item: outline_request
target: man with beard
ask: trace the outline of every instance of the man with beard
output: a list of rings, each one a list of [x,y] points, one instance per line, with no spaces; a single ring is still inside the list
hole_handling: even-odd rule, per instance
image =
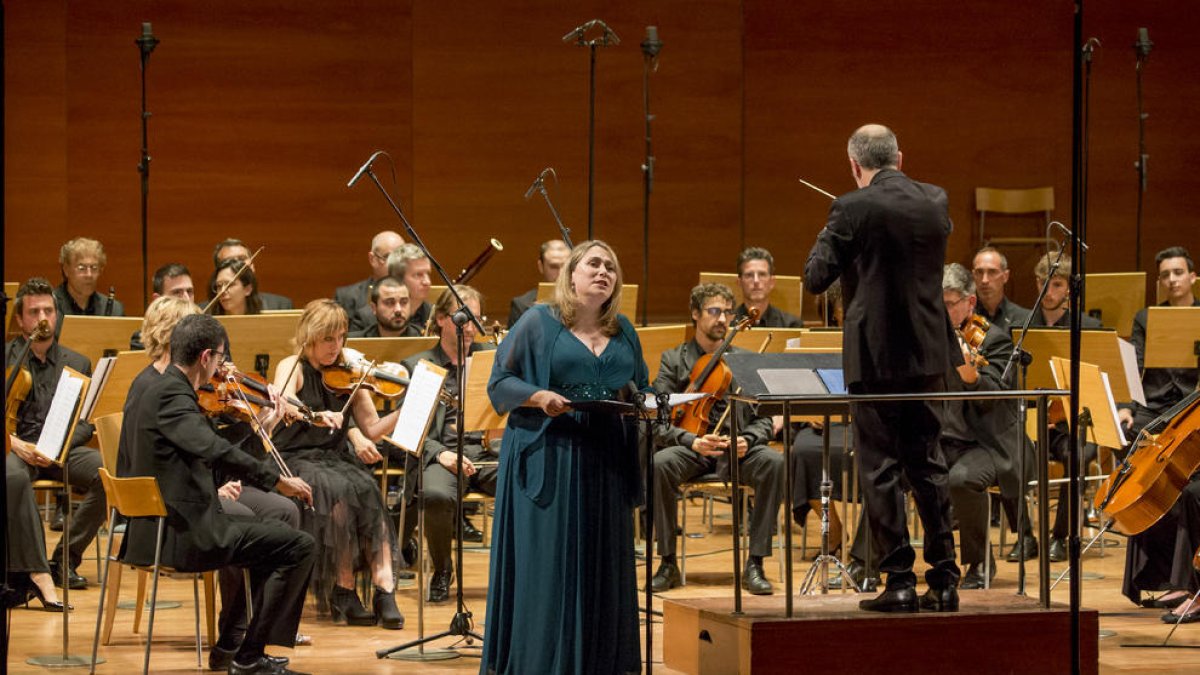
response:
[[[363,329],[350,332],[347,337],[403,337],[415,335],[409,322],[410,303],[409,292],[404,283],[394,277],[386,276],[371,288],[369,299],[369,307],[375,319],[372,325]]]

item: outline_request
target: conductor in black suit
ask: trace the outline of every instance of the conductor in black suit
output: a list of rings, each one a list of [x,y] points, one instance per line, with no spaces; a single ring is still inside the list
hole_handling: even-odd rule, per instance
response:
[[[171,364],[161,378],[152,382],[134,407],[126,411],[125,426],[134,429],[131,474],[155,476],[168,510],[161,557],[162,564],[184,572],[198,572],[233,566],[248,568],[253,588],[262,589],[240,646],[229,644],[228,626],[223,624],[217,646],[226,650],[237,647],[229,673],[286,673],[287,659],[264,655],[266,644],[293,647],[313,562],[314,541],[309,535],[278,522],[230,516],[221,511],[213,478],[213,467],[263,489],[274,488],[286,496],[298,497],[311,504],[311,488],[300,478],[282,477],[272,462],[254,459],[216,434],[198,407],[196,388],[209,381],[229,351],[226,330],[210,315],[191,315],[180,320],[171,334]],[[157,525],[153,519],[134,519],[129,523],[124,560],[129,564],[150,565],[154,562]],[[264,423],[268,428],[278,421],[278,414],[270,414]]]
[[[853,176],[860,189],[837,198],[806,262],[805,278],[812,292],[821,293],[840,277],[846,302],[843,357],[845,382],[853,395],[943,391],[953,333],[942,300],[941,281],[947,238],[952,228],[944,189],[911,180],[900,171],[902,157],[893,131],[875,124],[859,128],[849,139],[848,152]],[[881,555],[880,571],[888,573],[886,590],[876,598],[859,603],[864,610],[911,613],[919,607],[953,612],[958,606],[957,584],[961,573],[956,565],[949,509],[947,465],[937,443],[941,429],[936,403],[921,401],[883,403],[854,403],[851,410],[861,465],[861,480],[874,542]],[[926,532],[924,546],[929,591],[917,602],[913,569],[915,554],[909,540],[901,481],[902,474],[911,485]]]

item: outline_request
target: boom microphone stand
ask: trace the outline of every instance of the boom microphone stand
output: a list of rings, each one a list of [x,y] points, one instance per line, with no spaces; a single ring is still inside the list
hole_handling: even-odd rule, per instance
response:
[[[588,239],[594,239],[594,195],[595,161],[595,105],[596,83],[596,63],[597,47],[620,44],[620,38],[601,19],[593,19],[577,27],[563,37],[563,42],[589,47],[589,115],[588,138],[588,206],[587,211]],[[587,39],[585,34],[594,27],[599,27],[602,32],[598,37]]]
[[[423,251],[456,300],[459,308],[452,317],[456,327],[460,365],[457,374],[459,389],[457,398],[460,414],[460,418],[457,431],[456,472],[458,479],[458,497],[456,524],[456,612],[447,630],[393,647],[375,651],[377,658],[382,659],[393,653],[448,636],[456,636],[471,639],[483,640],[483,636],[473,630],[472,614],[465,609],[463,586],[464,578],[462,566],[463,542],[462,536],[464,480],[463,466],[464,432],[461,415],[465,408],[465,370],[463,366],[465,346],[463,326],[469,322],[474,324],[480,335],[485,333],[479,320],[467,305],[456,289],[452,280],[421,239],[401,209],[382,185],[373,171],[372,164],[377,157],[385,152],[377,150],[348,182],[347,187],[353,187],[363,175],[369,176],[402,223],[410,240]]]
[[[570,237],[570,230],[564,224],[558,212],[550,198],[546,189],[544,179],[547,174],[554,178],[557,184],[557,178],[555,170],[551,167],[546,167],[539,174],[524,195],[525,200],[529,200],[535,192],[540,192],[547,204],[557,224],[563,241],[569,248],[573,249],[574,245]]]
[[[150,55],[160,41],[153,35],[151,22],[142,22],[142,35],[135,39],[141,55],[141,126],[142,132],[141,157],[136,169],[141,174],[141,236],[142,260],[143,302],[148,304],[150,295],[148,283],[149,278],[148,261],[148,205],[150,166],[151,157],[148,152],[148,123],[151,113],[147,111],[146,96],[146,72]],[[110,309],[113,301],[109,299]]]

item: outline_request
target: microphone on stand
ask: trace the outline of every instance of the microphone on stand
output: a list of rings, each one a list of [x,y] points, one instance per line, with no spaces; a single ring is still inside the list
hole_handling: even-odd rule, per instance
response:
[[[1074,237],[1073,232],[1062,223],[1058,221],[1051,221],[1047,227],[1047,239],[1049,239],[1049,233],[1051,229],[1056,227],[1068,238]],[[1080,242],[1082,250],[1086,252],[1089,248],[1086,243]]]
[[[112,315],[114,309],[115,299],[115,286],[110,286],[107,299],[107,304],[104,315],[107,317]]]
[[[556,179],[556,175],[555,170],[551,167],[547,167],[540,172],[526,192],[524,196],[524,200],[529,200],[535,192],[541,190],[544,186],[544,177],[548,174]]]
[[[646,26],[646,38],[641,44],[641,48],[645,56],[649,58],[655,58],[661,49],[662,43],[658,37],[657,26]]]
[[[366,162],[361,166],[353,177],[348,181],[347,186],[349,188],[353,187],[370,168],[373,163],[378,156],[385,153],[381,149],[372,154]]]
[[[142,35],[135,39],[135,43],[138,44],[144,57],[148,57],[160,41],[153,35],[151,22],[142,22]]]
[[[1154,45],[1148,36],[1148,29],[1141,26],[1138,30],[1138,36],[1134,46],[1139,61],[1146,59]]]

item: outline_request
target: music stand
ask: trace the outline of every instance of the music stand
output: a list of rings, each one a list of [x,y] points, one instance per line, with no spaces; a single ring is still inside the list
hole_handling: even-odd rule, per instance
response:
[[[438,337],[409,337],[367,338],[348,338],[345,343],[346,347],[359,351],[369,360],[382,362],[388,361],[396,363],[400,363],[414,355],[433,348],[438,341]]]
[[[58,342],[85,356],[91,364],[96,364],[101,357],[129,349],[131,336],[141,329],[143,319],[139,317],[106,317],[75,315],[66,315],[63,319]]]
[[[1200,307],[1169,307],[1162,306],[1147,308],[1147,320],[1144,368],[1200,368],[1200,330]]]
[[[789,519],[793,508],[791,438],[790,421],[792,405],[798,405],[810,413],[822,415],[827,430],[830,417],[841,416],[844,421],[850,412],[846,402],[813,402],[795,404],[788,400],[767,404],[760,401],[760,397],[809,397],[845,393],[832,391],[825,378],[842,371],[842,358],[840,354],[803,354],[799,353],[759,354],[742,352],[726,354],[724,358],[741,390],[740,394],[731,398],[731,406],[739,401],[758,404],[758,415],[776,414],[776,407],[784,417],[784,455],[785,465],[784,508]],[[807,592],[818,574],[822,594],[828,593],[828,568],[832,563],[843,577],[843,587],[857,587],[844,564],[829,552],[828,529],[832,481],[829,475],[830,433],[825,433],[822,445],[821,518],[821,552],[806,575],[801,592]],[[740,559],[740,547],[737,535],[739,525],[737,504],[740,504],[740,486],[737,473],[737,462],[731,458],[731,482],[733,487],[734,529],[735,615],[741,612]],[[793,610],[792,535],[790,525],[784,529],[785,583],[786,616],[791,617]],[[734,425],[730,437],[737,436],[736,414],[730,414]]]
[[[130,386],[138,374],[151,363],[145,351],[118,351],[107,377],[96,394],[97,400],[91,415],[90,421],[108,414],[122,412]]]
[[[495,411],[487,394],[487,388],[496,354],[496,350],[482,350],[468,356],[466,378],[466,403],[462,421],[464,432],[485,432],[505,428],[508,414],[502,415]]]
[[[624,283],[621,287],[622,293],[619,312],[627,317],[636,317],[639,288],[638,284]],[[554,297],[556,282],[539,282],[537,292],[537,303],[545,303]]]
[[[296,314],[260,314],[256,315],[224,315],[215,317],[226,329],[233,354],[230,359],[241,364],[240,369],[244,372],[257,372],[269,381],[274,367],[284,358],[296,354],[292,344],[300,316]]]
[[[1131,272],[1129,273],[1093,273],[1085,275],[1085,313],[1094,316],[1108,326],[1114,327],[1120,336],[1127,337],[1131,334],[1134,316],[1145,304],[1145,294],[1146,272]]]
[[[1096,365],[1109,375],[1113,393],[1118,401],[1132,401],[1117,333],[1110,329],[1081,330],[1080,360]],[[1029,330],[1024,342],[1024,349],[1032,355],[1033,359],[1028,369],[1026,387],[1030,389],[1056,388],[1050,367],[1050,357],[1070,358],[1070,334],[1068,330],[1052,328],[1036,328]],[[1013,343],[1020,341],[1021,331],[1013,329]]]
[[[806,328],[782,328],[753,326],[748,330],[740,331],[735,335],[732,346],[755,352],[759,351],[765,337],[769,332],[772,337],[764,353],[780,353],[784,352],[790,339],[801,337],[809,332]]]

